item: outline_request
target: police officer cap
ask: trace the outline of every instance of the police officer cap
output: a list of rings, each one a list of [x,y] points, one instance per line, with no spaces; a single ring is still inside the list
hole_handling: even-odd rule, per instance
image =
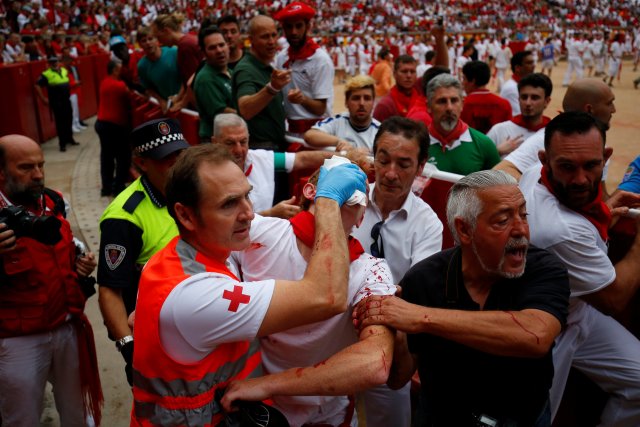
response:
[[[113,49],[114,46],[121,44],[126,44],[126,41],[123,36],[119,35],[117,35],[110,38],[109,43],[110,48]]]
[[[315,15],[316,11],[310,6],[305,3],[298,1],[296,1],[289,4],[281,10],[274,15],[274,19],[278,21],[285,21],[295,19],[299,19],[308,20],[312,19]]]
[[[58,60],[60,59],[56,56],[54,55],[52,56],[51,56],[47,58],[48,62],[52,63],[60,61]]]
[[[131,134],[131,138],[133,142],[133,149],[137,155],[155,160],[160,160],[175,152],[189,147],[188,143],[184,138],[181,128],[178,121],[174,119],[163,118],[150,121],[143,124],[134,129]]]

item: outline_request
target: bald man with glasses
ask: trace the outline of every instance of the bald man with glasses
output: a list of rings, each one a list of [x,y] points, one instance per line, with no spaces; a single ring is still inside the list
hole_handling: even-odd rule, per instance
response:
[[[370,202],[366,208],[364,220],[360,227],[354,230],[352,235],[360,241],[365,251],[376,257],[385,258],[390,268],[393,281],[397,284],[414,264],[441,250],[443,225],[429,205],[412,193],[411,188],[415,177],[421,174],[428,155],[429,137],[424,126],[409,119],[394,116],[383,122],[374,140],[374,157],[375,183],[370,186]],[[410,425],[409,383],[403,388],[394,392],[385,386],[375,388],[365,393],[365,407],[368,427],[385,426],[391,425],[404,427]],[[380,407],[384,409],[386,413],[381,413]]]

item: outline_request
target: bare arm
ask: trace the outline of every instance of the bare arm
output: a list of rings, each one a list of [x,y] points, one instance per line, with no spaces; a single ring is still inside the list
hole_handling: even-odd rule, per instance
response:
[[[128,335],[132,335],[132,331],[128,324],[128,318],[120,289],[104,286],[99,286],[99,304],[103,319],[108,330],[112,337],[117,340]]]
[[[257,336],[263,336],[301,325],[329,318],[346,310],[349,261],[347,255],[346,241],[338,205],[335,201],[320,196],[316,201],[316,210],[315,219],[316,229],[315,242],[305,275],[300,281],[277,281],[269,308]]]
[[[323,116],[326,110],[327,100],[325,99],[314,99],[307,96],[299,89],[290,89],[287,95],[288,101],[294,104],[299,104],[309,112],[317,116]]]
[[[449,57],[445,39],[446,33],[446,29],[442,26],[437,25],[433,27],[432,33],[435,39],[435,52],[434,65],[438,66],[449,67]]]
[[[556,317],[544,311],[535,309],[527,309],[519,311],[469,311],[442,309],[425,307],[409,303],[397,297],[386,297],[372,296],[358,305],[356,309],[358,313],[357,318],[361,328],[373,324],[382,324],[409,333],[427,333],[456,342],[490,354],[519,357],[541,357],[547,353],[562,328]]]
[[[388,387],[394,390],[402,388],[411,378],[417,368],[417,358],[409,352],[406,334],[400,331],[396,331],[394,343],[394,355],[392,364],[387,382]]]
[[[35,85],[35,87],[36,93],[38,97],[42,102],[43,104],[48,105],[49,103],[48,99],[45,96],[43,92],[41,87],[39,85]]]
[[[493,167],[493,170],[501,170],[508,173],[508,174],[512,176],[517,180],[519,181],[522,175],[522,173],[512,162],[505,160],[503,160]]]
[[[291,218],[295,215],[300,212],[301,208],[296,204],[295,205],[296,197],[294,196],[287,200],[282,201],[270,208],[258,213],[262,216],[269,217],[277,217],[285,219]]]
[[[322,131],[317,129],[310,129],[304,134],[304,138],[305,142],[311,146],[316,147],[326,147],[337,146],[341,139],[338,137]]]
[[[325,160],[330,158],[337,153],[334,152],[322,151],[301,151],[296,153],[293,168],[293,170],[309,169],[311,168],[315,169],[319,168]]]
[[[238,110],[241,116],[246,120],[250,120],[265,108],[285,85],[289,83],[291,79],[289,70],[273,70],[270,82],[254,94],[241,96],[238,100]],[[273,90],[268,88],[269,84]]]
[[[636,219],[636,236],[634,241],[624,258],[615,264],[616,278],[611,284],[594,293],[582,296],[583,299],[601,311],[606,314],[615,314],[624,310],[633,296],[637,293],[640,288],[640,254],[640,220]]]
[[[228,387],[222,400],[223,405],[227,410],[231,409],[231,405],[234,400],[262,400],[271,396],[282,395],[348,395],[385,383],[388,377],[393,355],[393,334],[388,328],[380,326],[371,326],[361,331],[359,342],[352,345],[335,354],[328,359],[311,367],[290,369],[280,373],[233,383]]]

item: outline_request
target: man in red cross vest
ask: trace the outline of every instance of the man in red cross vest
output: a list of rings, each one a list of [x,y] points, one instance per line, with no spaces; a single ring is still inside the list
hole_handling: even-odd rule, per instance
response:
[[[148,261],[140,280],[134,332],[136,347],[133,364],[134,402],[132,426],[217,425],[223,417],[221,407],[215,396],[217,391],[225,388],[230,381],[258,375],[260,368],[259,345],[256,338],[305,324],[327,319],[346,310],[349,260],[339,208],[356,190],[365,191],[365,174],[354,165],[342,165],[320,174],[316,196],[315,243],[305,275],[300,281],[272,280],[242,282],[228,269],[226,261],[231,251],[249,247],[249,229],[254,215],[249,196],[251,188],[243,172],[224,148],[214,144],[189,148],[180,157],[170,173],[166,193],[168,208],[181,233]],[[323,379],[308,375],[303,380],[311,386],[320,387]]]

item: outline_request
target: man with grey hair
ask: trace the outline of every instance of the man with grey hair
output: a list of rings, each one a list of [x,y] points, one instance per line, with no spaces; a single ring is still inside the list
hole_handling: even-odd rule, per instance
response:
[[[530,245],[525,200],[513,178],[500,171],[480,171],[465,177],[452,187],[447,206],[448,223],[458,246],[438,253],[416,264],[401,281],[402,297],[371,297],[357,305],[354,317],[359,329],[374,324],[385,325],[408,334],[404,351],[395,350],[394,361],[388,383],[391,388],[404,384],[418,368],[422,386],[422,410],[416,424],[434,426],[463,425],[509,425],[550,426],[549,393],[553,375],[552,350],[554,339],[565,325],[568,308],[569,285],[566,269],[554,255]]]
[[[430,137],[429,157],[428,162],[434,165],[440,170],[465,175],[477,171],[491,168],[501,160],[494,143],[485,135],[469,126],[460,119],[463,104],[462,85],[458,79],[449,74],[441,74],[432,79],[427,86],[427,108],[433,120],[428,129]]]
[[[252,188],[249,196],[253,204],[254,211],[263,216],[271,216],[283,218],[289,218],[300,212],[300,207],[296,203],[295,196],[277,203],[274,207],[275,177],[276,172],[284,172],[289,173],[293,171],[320,167],[325,160],[336,153],[324,151],[304,151],[296,153],[286,152],[278,152],[260,149],[249,149],[250,134],[246,123],[242,117],[232,113],[217,114],[213,122],[213,135],[211,139],[211,143],[218,143],[227,148],[232,155],[236,164],[243,170]]]

